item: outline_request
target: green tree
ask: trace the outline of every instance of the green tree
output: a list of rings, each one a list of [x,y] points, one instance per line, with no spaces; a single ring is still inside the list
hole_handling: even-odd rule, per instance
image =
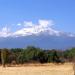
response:
[[[48,59],[47,55],[45,51],[40,51],[38,55],[39,61],[42,63],[47,63]]]
[[[27,48],[22,50],[18,57],[19,64],[20,63],[31,62],[39,60],[38,59],[38,55],[40,51],[40,49],[38,48],[36,48],[32,46],[28,46]]]
[[[71,48],[71,49],[64,51],[64,56],[68,61],[72,62],[74,60],[75,56],[75,48]]]
[[[14,60],[16,64],[19,64],[19,59],[17,58],[19,58],[21,54],[24,55],[22,53],[23,51],[23,49],[21,48],[12,48],[10,52],[9,59],[10,62],[12,63]]]

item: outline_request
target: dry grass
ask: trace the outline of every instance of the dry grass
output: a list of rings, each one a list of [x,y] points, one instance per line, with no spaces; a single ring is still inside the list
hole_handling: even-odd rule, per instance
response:
[[[33,65],[35,64],[29,64],[27,67],[27,64],[22,65],[24,66],[20,65],[18,66],[20,67],[4,67],[6,68],[0,67],[0,75],[73,75],[73,65],[70,63],[63,64],[61,65],[62,64],[58,65],[54,64],[49,63],[51,64],[46,64],[40,65],[42,64],[37,64]]]

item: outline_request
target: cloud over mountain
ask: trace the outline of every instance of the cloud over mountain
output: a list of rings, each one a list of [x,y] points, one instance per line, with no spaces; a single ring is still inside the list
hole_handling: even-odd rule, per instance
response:
[[[40,20],[39,19],[38,24],[33,24],[32,22],[28,22],[24,21],[24,27],[22,29],[18,30],[15,32],[14,31],[14,35],[24,36],[29,35],[36,34],[36,35],[41,32],[44,32],[48,30],[51,30],[51,27],[53,24],[52,20],[47,21],[49,20]]]
[[[14,37],[18,36],[16,37],[23,36],[31,35],[35,34],[33,35],[38,35],[42,33],[45,34],[53,35],[58,36],[63,36],[63,35],[71,37],[75,37],[75,35],[70,33],[66,33],[53,29],[52,27],[54,24],[55,23],[51,20],[38,20],[38,23],[35,24],[31,21],[24,21],[23,23],[19,23],[18,22],[17,27],[19,27],[19,29],[16,29],[16,30],[12,32],[13,31],[11,30],[15,28],[9,29],[11,28],[5,27],[4,26],[0,32],[0,37],[10,37],[10,36]]]

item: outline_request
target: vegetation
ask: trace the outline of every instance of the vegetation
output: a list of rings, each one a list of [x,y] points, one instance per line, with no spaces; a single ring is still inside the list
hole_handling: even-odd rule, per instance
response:
[[[31,46],[27,46],[29,47],[23,49],[21,48],[6,49],[0,49],[0,57],[1,55],[0,59],[0,63],[4,64],[2,65],[5,66],[5,64],[12,64],[10,63],[17,64],[32,63],[50,63],[50,62],[54,63],[58,63],[71,62],[75,61],[74,57],[75,59],[75,48],[70,49],[66,50],[54,50],[56,49],[49,50],[45,50]]]
[[[1,52],[1,58],[3,67],[5,67],[6,62],[7,64],[7,60],[8,56],[7,58],[8,54],[7,55],[8,51],[7,49],[2,49]]]

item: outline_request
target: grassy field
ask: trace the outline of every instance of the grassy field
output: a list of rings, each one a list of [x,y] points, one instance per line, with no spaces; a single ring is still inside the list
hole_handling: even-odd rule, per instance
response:
[[[3,68],[1,65],[0,69],[0,75],[74,75],[73,72],[74,74],[73,69],[73,65],[68,63],[66,64],[59,65],[53,64],[49,63],[51,64],[45,64],[41,65],[37,64],[35,65],[33,64],[21,66],[11,67],[7,67]]]

